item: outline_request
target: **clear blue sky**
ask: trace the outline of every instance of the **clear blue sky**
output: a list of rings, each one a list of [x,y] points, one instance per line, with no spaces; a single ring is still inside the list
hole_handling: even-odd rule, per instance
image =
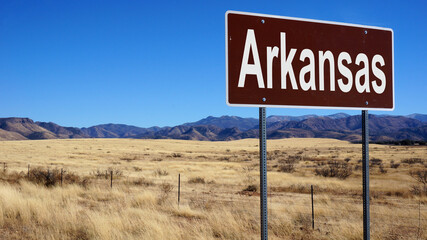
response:
[[[395,36],[395,92],[396,106],[393,112],[371,112],[378,114],[404,115],[414,113],[427,113],[427,1],[232,1],[17,1],[0,0],[0,117],[29,117],[36,121],[50,121],[66,126],[86,127],[104,123],[122,123],[144,127],[174,125],[197,120],[208,116],[235,115],[246,117],[258,117],[258,108],[228,107],[225,103],[225,70],[224,15],[227,10],[233,10],[376,26],[393,28]],[[337,110],[269,109],[268,115],[330,114],[343,111]],[[360,111],[344,111],[350,114],[360,114]]]

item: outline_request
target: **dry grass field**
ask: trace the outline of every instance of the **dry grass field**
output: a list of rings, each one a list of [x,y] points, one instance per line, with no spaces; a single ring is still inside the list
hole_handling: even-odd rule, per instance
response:
[[[7,163],[0,166],[0,239],[205,239],[260,239],[258,139],[252,139],[224,142],[211,142],[167,140],[103,139],[66,139],[68,140],[0,141],[0,163]],[[268,175],[269,239],[362,239],[362,204],[361,145],[330,139],[284,139],[268,141]],[[427,146],[391,146],[370,144],[371,228],[372,239],[427,239],[427,190],[423,182],[427,168]],[[314,188],[315,229],[311,225],[311,184]],[[179,207],[177,201],[178,173],[181,177],[181,192]],[[110,173],[113,172],[113,187],[110,187]],[[63,185],[59,180],[63,168]]]

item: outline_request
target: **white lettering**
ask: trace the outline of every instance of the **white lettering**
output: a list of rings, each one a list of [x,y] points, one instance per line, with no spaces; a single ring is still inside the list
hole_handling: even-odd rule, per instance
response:
[[[353,83],[353,77],[351,71],[347,67],[343,65],[343,61],[345,60],[347,64],[352,63],[350,55],[346,52],[341,52],[338,57],[338,69],[341,74],[348,79],[348,83],[346,84],[345,85],[342,78],[341,80],[341,78],[337,80],[339,88],[344,92],[346,93],[350,91],[352,87]]]
[[[255,75],[257,76],[258,86],[260,88],[265,88],[264,83],[259,56],[256,43],[255,34],[253,29],[248,29],[245,44],[240,74],[238,83],[238,87],[244,87],[245,83],[246,75]],[[249,59],[249,55],[251,48],[253,54],[254,64],[250,64],[248,63]]]
[[[300,60],[303,61],[307,58],[309,59],[309,64],[305,66],[301,69],[299,77],[299,81],[301,86],[301,89],[305,91],[309,90],[311,88],[312,90],[316,90],[315,81],[315,62],[314,55],[312,51],[308,49],[304,49],[301,53],[300,56]],[[310,72],[309,80],[307,83],[305,80],[305,75]]]
[[[324,91],[324,66],[325,60],[329,60],[330,74],[330,91],[335,91],[335,64],[333,55],[331,51],[327,51],[324,53],[323,51],[319,51],[319,89],[320,91]]]
[[[289,53],[288,57],[286,57],[286,33],[282,32],[280,34],[280,43],[281,63],[281,87],[282,89],[286,89],[286,76],[289,74],[291,82],[292,88],[292,89],[297,90],[298,88],[293,69],[292,62],[296,52],[296,49],[291,49]]]
[[[278,57],[279,49],[277,46],[272,47],[274,48],[268,47],[267,48],[267,88],[272,88],[273,86],[273,76],[272,72],[273,64],[273,60]]]
[[[384,92],[386,85],[386,78],[384,72],[379,69],[376,65],[378,63],[380,63],[380,66],[384,66],[385,64],[384,60],[382,56],[377,54],[377,55],[374,56],[372,60],[372,71],[375,77],[376,77],[381,81],[381,85],[377,85],[377,81],[373,81],[372,84],[372,86],[375,92],[379,94],[381,94]]]
[[[362,63],[363,61],[364,67],[357,72],[355,78],[355,84],[356,88],[359,93],[363,93],[365,91],[369,93],[370,92],[369,75],[369,62],[368,58],[365,54],[361,53],[359,53],[356,57],[355,64],[360,65],[361,61]],[[361,82],[361,79],[363,75],[364,77],[364,82],[362,86]]]

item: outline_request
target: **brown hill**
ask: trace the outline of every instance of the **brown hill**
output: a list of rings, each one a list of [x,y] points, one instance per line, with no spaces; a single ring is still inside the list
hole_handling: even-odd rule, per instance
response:
[[[0,129],[0,139],[1,141],[6,140],[26,140],[27,138],[18,133],[14,132],[7,131],[2,129]]]
[[[1,118],[0,121],[0,129],[10,132],[17,133],[29,139],[45,139],[56,138],[55,134],[49,131],[44,128],[39,126],[32,120],[28,118]],[[39,138],[39,137],[43,137],[44,138]]]

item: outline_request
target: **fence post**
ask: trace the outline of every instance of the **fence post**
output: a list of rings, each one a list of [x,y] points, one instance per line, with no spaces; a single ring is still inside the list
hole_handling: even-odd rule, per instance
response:
[[[4,162],[4,172],[6,172],[6,162]]]
[[[417,240],[419,238],[421,231],[421,199],[419,199],[419,224],[417,236]]]
[[[28,168],[27,177],[30,178],[30,164],[28,164]]]
[[[314,207],[313,192],[313,185],[311,185],[311,197],[312,213],[312,228],[314,231]]]
[[[111,178],[110,186],[112,189],[113,183],[113,171],[110,172]]]
[[[61,168],[61,188],[63,185],[63,168]]]
[[[178,207],[179,209],[180,201],[180,173],[178,176]]]

